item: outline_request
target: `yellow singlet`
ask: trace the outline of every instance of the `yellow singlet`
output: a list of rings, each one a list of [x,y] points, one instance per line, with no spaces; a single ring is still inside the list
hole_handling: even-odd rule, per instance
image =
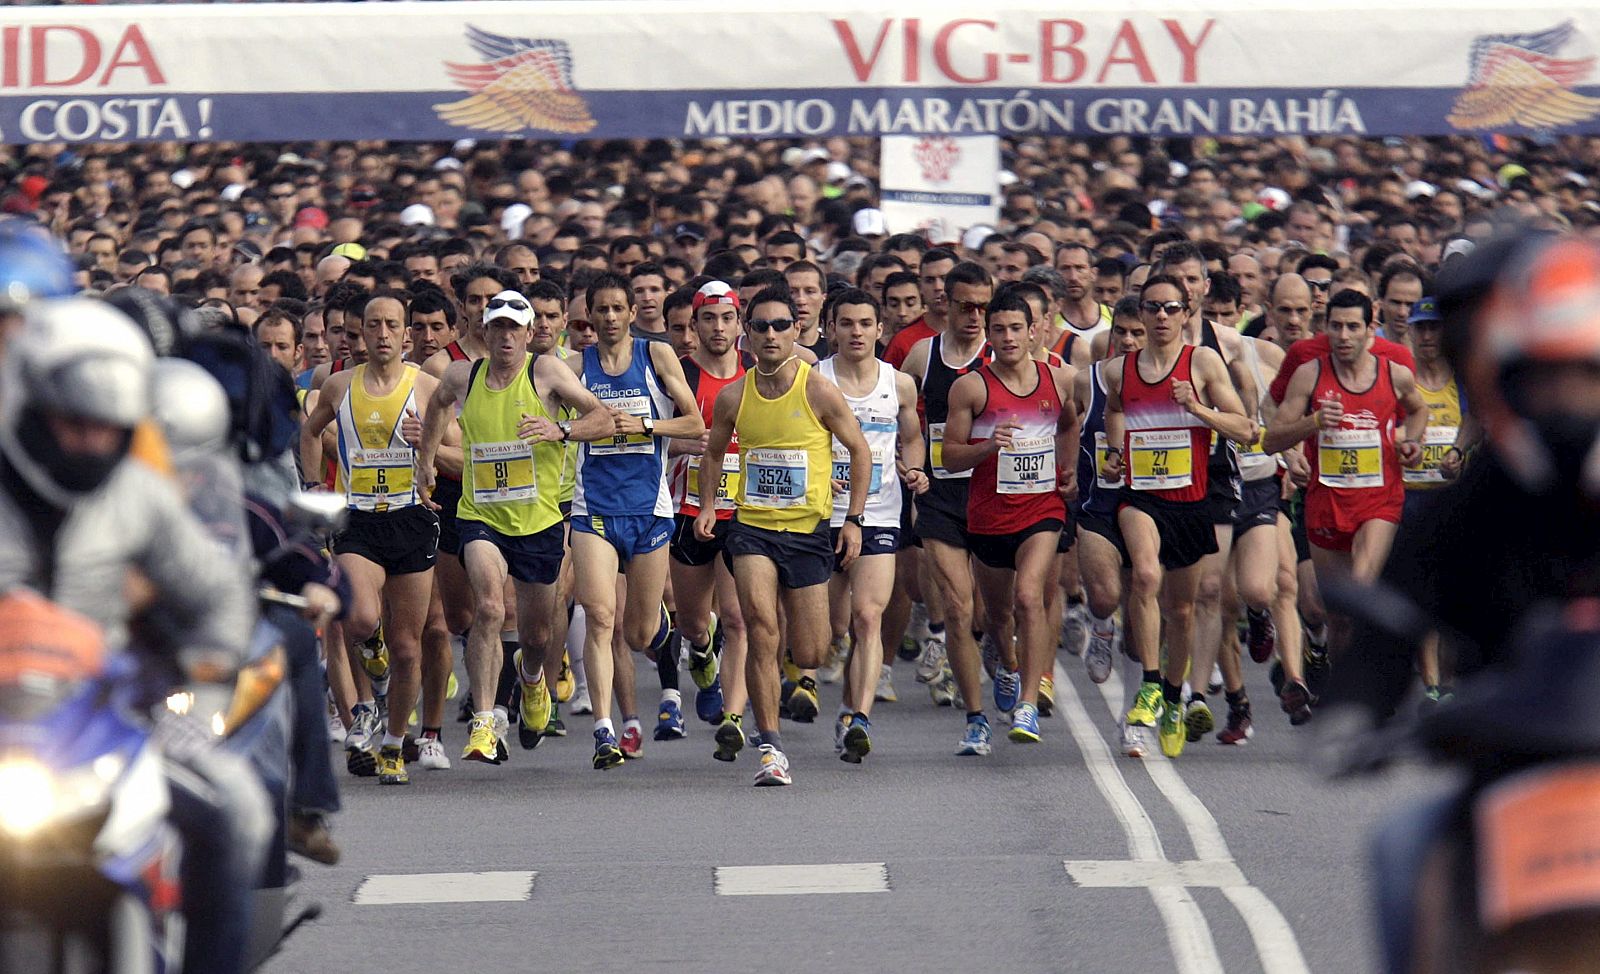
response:
[[[523,414],[553,419],[536,394],[530,379],[533,357],[529,354],[506,389],[495,390],[488,387],[488,358],[475,362],[459,421],[463,438],[464,465],[458,519],[480,522],[507,536],[531,536],[563,520],[558,506],[562,465],[566,444],[560,442],[531,444],[517,436]]]
[[[776,400],[765,399],[757,390],[755,369],[746,373],[744,388],[735,425],[742,468],[738,496],[738,520],[745,525],[778,531],[810,533],[832,512],[831,481],[832,437],[813,413],[805,390],[812,367],[801,361],[790,389]]]
[[[1419,378],[1415,386],[1428,408],[1428,422],[1422,445],[1423,452],[1421,465],[1417,468],[1403,468],[1402,475],[1406,488],[1412,490],[1437,489],[1446,483],[1441,467],[1446,455],[1454,444],[1462,422],[1459,389],[1454,376],[1438,391],[1427,389]]]
[[[417,501],[414,489],[415,453],[401,435],[400,426],[406,411],[416,409],[414,390],[418,367],[407,363],[401,379],[389,394],[379,397],[366,392],[364,380],[368,365],[355,367],[348,393],[338,408],[339,482],[352,509],[373,512],[383,512],[415,505]]]

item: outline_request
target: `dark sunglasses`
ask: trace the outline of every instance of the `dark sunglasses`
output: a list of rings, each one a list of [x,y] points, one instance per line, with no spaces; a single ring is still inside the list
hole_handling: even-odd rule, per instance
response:
[[[271,193],[269,198],[276,200],[295,198],[298,194],[292,191],[285,193]]]
[[[520,299],[503,299],[497,298],[489,301],[486,306],[487,310],[492,310],[509,307],[515,310],[524,311],[529,310],[530,307],[528,303]]]
[[[963,301],[955,301],[953,303],[957,311],[964,315],[970,315],[974,313],[981,313],[986,311],[986,305],[982,303]]]
[[[1319,291],[1326,291],[1330,290],[1333,283],[1331,279],[1326,281],[1317,281],[1307,280],[1306,283],[1313,289]]]
[[[748,321],[746,327],[751,331],[758,334],[766,334],[769,330],[781,333],[788,331],[795,323],[794,319],[753,319]]]
[[[1181,301],[1158,302],[1154,301],[1143,301],[1140,306],[1143,311],[1153,315],[1164,311],[1168,316],[1175,316],[1185,311],[1187,306]]]

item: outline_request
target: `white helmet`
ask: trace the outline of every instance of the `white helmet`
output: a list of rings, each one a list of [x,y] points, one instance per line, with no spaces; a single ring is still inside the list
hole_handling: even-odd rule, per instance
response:
[[[190,457],[227,452],[231,429],[230,405],[222,387],[204,367],[185,359],[165,358],[156,361],[153,374],[152,405],[153,418],[163,434],[175,464],[182,466]]]
[[[9,340],[0,369],[0,454],[42,498],[63,507],[105,483],[125,454],[135,426],[150,415],[153,352],[146,337],[127,316],[101,302],[82,297],[29,303],[22,328]],[[63,451],[46,419],[51,415],[93,420],[127,430],[122,449],[111,455],[85,455]]]

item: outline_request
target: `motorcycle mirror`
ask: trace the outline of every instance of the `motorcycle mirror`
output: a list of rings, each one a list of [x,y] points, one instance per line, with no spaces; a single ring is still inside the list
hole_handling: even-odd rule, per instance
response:
[[[331,493],[300,492],[290,497],[285,509],[286,523],[293,529],[319,532],[336,530],[342,527],[346,517],[346,503],[342,495]]]

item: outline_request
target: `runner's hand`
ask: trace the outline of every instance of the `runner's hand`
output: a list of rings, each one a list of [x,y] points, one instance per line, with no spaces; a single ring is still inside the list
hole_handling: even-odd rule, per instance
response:
[[[315,582],[309,582],[302,586],[300,594],[308,603],[302,611],[303,618],[317,626],[323,625],[340,611],[341,602],[336,593],[326,586]]]
[[[716,519],[714,506],[702,506],[694,522],[694,530],[696,538],[704,543],[713,540]]]
[[[1298,451],[1286,451],[1284,455],[1288,465],[1288,480],[1296,487],[1305,487],[1310,481],[1311,472],[1309,463],[1303,454]]]
[[[1101,470],[1101,478],[1106,481],[1119,481],[1123,480],[1122,455],[1119,450],[1107,450]]]
[[[1413,468],[1420,465],[1423,453],[1421,445],[1415,441],[1407,439],[1395,443],[1396,452],[1403,466]]]
[[[927,476],[922,469],[909,469],[903,464],[897,462],[900,477],[905,485],[916,495],[924,494],[929,488]]]
[[[993,439],[1000,449],[1009,449],[1013,446],[1016,434],[1021,428],[1020,422],[1015,419],[1010,419],[999,425],[994,432]]]
[[[1341,427],[1344,413],[1342,403],[1337,399],[1328,399],[1322,401],[1314,414],[1317,424],[1322,429],[1331,430]]]
[[[442,506],[433,500],[432,496],[436,483],[435,473],[432,464],[417,463],[414,484],[419,503],[428,509],[436,512],[442,510]]]
[[[1058,491],[1066,501],[1071,502],[1078,498],[1078,487],[1076,481],[1076,469],[1070,468],[1058,469]]]
[[[613,411],[615,427],[615,434],[619,436],[643,434],[644,430],[643,418],[632,414]]]
[[[1185,381],[1173,381],[1170,386],[1172,399],[1178,406],[1186,411],[1192,412],[1200,403],[1192,383]]]
[[[862,542],[861,531],[860,527],[847,521],[841,528],[839,539],[835,549],[840,556],[840,567],[847,570],[860,554]]]
[[[546,417],[540,416],[536,417],[523,414],[518,430],[519,437],[525,440],[531,440],[547,442],[558,441],[563,438],[560,430],[555,423]]]
[[[414,448],[421,444],[423,426],[420,418],[414,409],[407,408],[402,418],[401,425],[401,434],[404,441]]]

